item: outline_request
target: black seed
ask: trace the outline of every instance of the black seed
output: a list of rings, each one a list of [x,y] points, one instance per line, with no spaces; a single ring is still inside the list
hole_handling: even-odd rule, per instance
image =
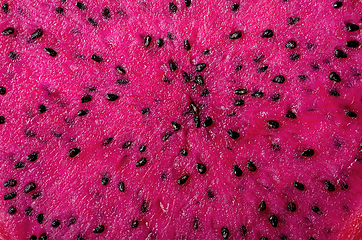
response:
[[[176,13],[178,9],[178,7],[172,2],[169,3],[169,8],[171,13]]]
[[[300,55],[296,53],[292,53],[290,56],[290,60],[293,62],[294,62],[300,58]]]
[[[296,119],[296,117],[297,117],[295,113],[294,113],[290,110],[288,110],[287,114],[284,116],[291,119]]]
[[[104,8],[102,11],[102,14],[104,18],[109,19],[111,17],[110,10],[108,8]]]
[[[235,69],[235,71],[239,71],[242,70],[242,65],[237,65]]]
[[[286,48],[293,49],[297,47],[297,43],[295,41],[291,40],[289,41],[285,44],[285,46]]]
[[[326,180],[325,179],[325,183],[324,181],[327,190],[331,192],[335,191],[335,187],[330,181]]]
[[[271,215],[268,217],[269,221],[273,227],[277,227],[278,222],[278,218],[274,215]]]
[[[88,18],[88,24],[89,22],[92,26],[97,27],[98,25],[98,23],[92,18]]]
[[[56,227],[60,226],[61,223],[60,220],[55,220],[51,223],[52,227]]]
[[[346,27],[347,31],[351,32],[358,31],[359,30],[359,26],[355,24],[350,23],[346,23]]]
[[[36,161],[38,158],[38,152],[34,152],[32,153],[27,156],[27,160],[31,161],[32,162]]]
[[[76,5],[80,10],[86,10],[87,6],[86,8],[86,5],[80,2],[77,2]]]
[[[172,134],[173,133],[168,133],[162,137],[162,141],[167,141]]]
[[[197,114],[195,117],[194,115],[194,120],[195,126],[196,128],[200,128],[201,126],[201,121],[199,116]]]
[[[79,148],[73,148],[68,152],[68,156],[72,158],[79,154],[81,151]]]
[[[247,166],[249,170],[249,171],[253,172],[257,170],[257,167],[256,166],[252,161],[248,160],[247,162]]]
[[[41,223],[42,225],[44,217],[43,213],[38,214],[36,217],[36,219],[40,225]]]
[[[260,98],[264,96],[264,93],[258,90],[255,91],[250,95],[254,97],[259,97]]]
[[[268,69],[268,65],[263,65],[263,66],[257,69],[258,74],[259,73],[262,73],[266,71]]]
[[[258,207],[258,211],[262,211],[261,212],[266,210],[266,205],[265,201],[261,201],[261,202]]]
[[[339,0],[337,1],[333,4],[333,8],[337,9],[341,7],[342,5],[342,1]]]
[[[211,198],[209,199],[214,198],[215,195],[214,194],[212,191],[213,190],[208,190],[207,192],[208,198]]]
[[[323,214],[322,213],[320,209],[316,206],[312,206],[311,210],[319,215]]]
[[[242,226],[240,229],[241,233],[242,236],[246,236],[247,232],[247,230],[246,226]]]
[[[120,74],[125,75],[126,73],[125,69],[121,66],[118,66],[115,68]]]
[[[144,213],[146,212],[148,207],[148,204],[144,199],[141,207],[141,212]]]
[[[314,154],[315,153],[313,149],[308,149],[302,152],[302,156],[307,157],[312,157]]]
[[[351,111],[346,111],[345,115],[346,113],[346,116],[353,118],[356,118],[357,116],[357,114],[355,112]]]
[[[330,91],[330,95],[337,97],[341,96],[340,95],[340,94],[337,90],[333,89]]]
[[[147,162],[147,159],[143,157],[141,159],[137,161],[136,166],[136,167],[140,167],[144,166]]]
[[[41,196],[43,194],[40,192],[36,192],[38,193],[34,193],[31,197],[33,199],[35,199]]]
[[[113,137],[108,137],[110,138],[107,138],[103,141],[102,145],[104,146],[108,145],[113,141]]]
[[[269,127],[275,129],[279,128],[279,122],[278,122],[274,120],[268,120],[267,123]]]
[[[301,19],[298,17],[291,17],[287,19],[287,21],[288,25],[294,25]]]
[[[80,233],[77,237],[77,240],[85,240],[84,236],[81,234]]]
[[[91,59],[95,61],[96,62],[100,63],[104,60],[103,59],[102,57],[95,54],[94,53],[91,57]]]
[[[90,95],[86,95],[81,98],[81,103],[86,103],[91,101],[92,100],[92,96]]]
[[[190,109],[191,109],[193,113],[198,114],[199,113],[199,109],[195,103],[193,102],[191,102],[190,105]]]
[[[6,29],[2,31],[2,35],[6,36],[4,35],[10,35],[14,33],[15,31],[15,29],[11,27],[7,28]]]
[[[47,240],[47,234],[46,233],[42,233],[39,237],[39,240]]]
[[[307,240],[316,240],[312,237],[308,237],[310,238]]]
[[[338,58],[347,58],[347,54],[342,50],[340,49],[336,49],[335,52],[335,56]]]
[[[196,217],[193,222],[193,227],[196,231],[197,230],[199,226],[198,220]]]
[[[272,80],[272,82],[281,84],[285,82],[285,77],[282,75],[279,75],[275,76]]]
[[[116,101],[118,98],[119,100],[119,96],[115,94],[107,94],[106,97],[107,100],[110,101]]]
[[[25,214],[28,216],[31,216],[33,211],[33,208],[29,206],[29,208],[28,206],[25,210]]]
[[[180,124],[177,122],[173,121],[172,120],[171,125],[174,131],[179,131],[181,128],[181,124]]]
[[[62,7],[58,7],[55,9],[58,14],[63,14],[64,13],[64,9]]]
[[[131,227],[133,228],[137,228],[139,224],[138,220],[133,220],[135,221],[132,221]]]
[[[16,186],[17,182],[15,179],[10,179],[5,182],[3,184],[4,187],[12,187]]]
[[[288,211],[295,212],[296,210],[296,204],[292,202],[289,202],[287,206]]]
[[[172,59],[171,61],[170,59],[169,64],[170,71],[176,71],[177,69],[177,65]]]
[[[110,179],[109,178],[107,175],[103,175],[105,176],[102,176],[101,184],[105,186],[108,184]]]
[[[184,73],[183,71],[182,76],[185,82],[189,82],[191,79],[189,75],[185,72]]]
[[[9,54],[8,54],[11,59],[15,61],[16,60],[19,58],[19,55],[12,51],[10,51]]]
[[[346,183],[341,183],[341,189],[343,190],[347,190],[348,188],[348,184]]]
[[[16,192],[12,192],[4,195],[4,200],[10,200],[16,197],[17,195],[17,193]]]
[[[274,94],[270,97],[270,101],[276,101],[280,99],[281,95],[277,93],[275,94]]]
[[[129,141],[125,142],[122,146],[123,149],[127,149],[130,148],[133,143],[132,141]]]
[[[87,110],[80,110],[79,112],[78,110],[77,116],[83,116],[87,115],[89,111]]]
[[[295,188],[301,191],[302,191],[306,188],[305,187],[302,183],[296,182],[294,182],[293,185]]]
[[[206,173],[207,168],[206,167],[205,165],[201,163],[197,163],[196,166],[199,173],[202,174]]]
[[[118,84],[123,85],[127,85],[129,82],[129,80],[124,78],[122,79],[120,79],[115,82]]]
[[[271,146],[274,151],[280,151],[281,150],[281,146],[277,144],[272,144]]]
[[[125,183],[122,181],[120,181],[118,185],[118,187],[119,191],[124,192],[125,190]]]
[[[352,41],[347,41],[346,46],[351,48],[355,48],[359,47],[359,42],[355,40],[350,40]]]
[[[165,77],[164,79],[163,77],[163,82],[171,84],[169,83],[173,83],[171,82],[173,81]]]
[[[242,37],[242,31],[236,31],[232,33],[231,33],[229,37],[229,38],[233,40],[238,39]]]
[[[44,48],[45,52],[52,57],[56,57],[57,55],[57,53],[54,49],[50,48]]]
[[[206,64],[204,63],[199,63],[201,64],[197,64],[195,68],[197,72],[201,72],[202,71],[206,68]]]
[[[150,109],[149,108],[145,108],[141,110],[141,113],[144,115],[150,113]]]
[[[144,40],[144,47],[146,48],[150,46],[152,39],[153,38],[149,35],[147,35]]]
[[[338,73],[334,72],[331,72],[329,75],[329,79],[336,82],[341,82],[341,79]]]
[[[248,91],[245,89],[235,89],[234,93],[237,95],[243,95],[247,94]]]
[[[235,12],[239,9],[239,4],[235,3],[233,5],[232,3],[231,9],[234,13]]]
[[[38,111],[40,114],[41,114],[47,111],[47,109],[45,105],[41,104],[40,106],[39,104]]]
[[[101,225],[97,226],[97,227],[93,229],[93,233],[100,233],[104,232],[105,228],[103,225]]]
[[[227,133],[229,134],[230,138],[235,139],[239,138],[240,136],[241,135],[237,132],[232,130],[228,130]]]
[[[184,48],[187,52],[188,51],[192,48],[191,47],[190,43],[188,39],[187,39],[185,40],[184,41]]]
[[[268,238],[264,236],[259,239],[261,240],[268,240]]]
[[[0,95],[5,95],[6,93],[6,88],[2,86],[0,86]]]
[[[177,181],[178,184],[181,185],[185,184],[189,177],[188,175],[184,175],[180,177]]]
[[[12,206],[8,209],[8,213],[11,215],[14,215],[17,211],[16,207]]]
[[[36,29],[31,35],[31,39],[35,39],[40,38],[43,34],[43,30],[39,28],[40,29]]]
[[[28,193],[36,189],[36,186],[34,182],[31,182],[27,184],[24,189],[24,193]]]
[[[270,38],[274,36],[272,35],[274,35],[272,30],[268,29],[266,30],[264,30],[261,35],[262,38]]]
[[[208,116],[205,118],[204,127],[208,127],[212,125],[213,121],[211,117]]]
[[[164,44],[165,43],[163,39],[161,38],[156,41],[156,44],[158,47],[162,47]]]
[[[144,152],[146,149],[146,145],[141,145],[139,148],[139,152]]]
[[[228,228],[224,227],[222,228],[221,229],[221,234],[223,238],[224,239],[228,239],[229,235],[229,231]]]
[[[204,89],[203,91],[202,89],[202,94],[199,96],[204,97],[205,97],[209,94],[209,90],[208,89]]]
[[[174,34],[170,33],[167,33],[167,37],[172,40],[172,39],[176,39],[175,38]]]
[[[73,216],[71,216],[68,220],[68,226],[75,224],[76,220],[77,219]]]
[[[208,55],[210,53],[209,49],[205,49],[202,54],[204,55]]]
[[[2,6],[2,9],[3,13],[7,14],[8,12],[9,14],[9,7],[8,3],[4,2]]]
[[[191,3],[191,0],[184,0],[185,5],[187,8],[190,7]]]
[[[17,163],[13,166],[15,169],[24,168],[25,167],[25,163],[23,162],[19,162]]]
[[[233,167],[233,171],[234,173],[237,177],[241,177],[243,173],[239,166],[238,165],[234,165]]]
[[[185,157],[189,154],[188,153],[187,149],[181,149],[180,151],[180,155]]]
[[[204,80],[202,76],[200,75],[196,75],[195,78],[194,82],[199,85],[203,85],[204,84]]]
[[[245,104],[244,100],[240,99],[236,99],[233,104],[235,106],[241,106]]]
[[[37,240],[37,236],[33,235],[30,237],[30,240]]]

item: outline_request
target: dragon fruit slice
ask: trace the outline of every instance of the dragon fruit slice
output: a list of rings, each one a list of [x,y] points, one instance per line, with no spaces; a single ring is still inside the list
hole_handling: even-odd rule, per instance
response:
[[[360,223],[362,208],[362,128],[361,115],[362,99],[360,33],[362,22],[362,4],[359,0],[339,1],[278,0],[220,1],[198,0],[172,1],[74,0],[54,1],[9,0],[1,3],[0,42],[0,160],[1,180],[0,239],[51,239],[283,239],[361,239]]]

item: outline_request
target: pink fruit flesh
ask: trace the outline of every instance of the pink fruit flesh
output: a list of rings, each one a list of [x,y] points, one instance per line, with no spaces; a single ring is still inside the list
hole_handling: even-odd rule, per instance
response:
[[[171,13],[169,1],[126,1],[86,0],[86,10],[81,10],[74,1],[9,1],[9,13],[0,12],[0,31],[10,27],[16,29],[13,34],[0,36],[0,86],[6,87],[6,94],[0,96],[0,115],[7,119],[0,126],[0,180],[17,179],[16,187],[0,187],[0,196],[17,191],[14,199],[0,201],[0,239],[26,239],[46,233],[50,239],[140,239],[222,239],[221,228],[228,228],[228,239],[243,239],[241,228],[247,228],[247,239],[260,239],[263,235],[273,240],[285,236],[289,239],[334,239],[361,235],[356,218],[362,210],[362,168],[360,147],[362,130],[361,48],[345,47],[348,40],[362,41],[360,31],[348,32],[345,23],[353,23],[361,27],[362,5],[358,0],[345,1],[340,9],[333,8],[333,1],[281,0],[241,1],[237,12],[231,11],[232,1],[192,0],[188,9],[183,1],[174,1],[178,11]],[[190,111],[191,101],[198,107],[202,126],[196,129],[194,119],[196,114]],[[23,191],[29,182],[36,183],[36,189],[27,194]],[[40,28],[44,31],[41,37],[31,40],[30,35]],[[338,72],[341,82],[329,80],[330,72]],[[204,86],[192,81],[198,73],[204,78]],[[336,58],[335,49],[342,49],[348,58]],[[271,38],[260,37],[266,28],[274,31]],[[294,49],[285,48],[285,44],[292,39],[298,44]],[[205,62],[206,68],[199,73],[195,71],[195,65]],[[68,153],[73,147],[81,150],[75,157],[69,157]],[[26,157],[33,152],[39,152],[36,161],[29,161]],[[306,149],[314,149],[314,155],[310,157],[301,156]],[[287,211],[288,202],[296,203],[296,212]],[[242,176],[236,176],[232,170],[237,164],[242,171]],[[115,94],[120,97],[114,101],[107,101],[106,94]],[[230,39],[230,33],[242,31],[241,38]],[[201,175],[196,163],[203,163],[207,171]],[[256,165],[256,171],[250,171],[247,166],[248,159]],[[277,75],[284,75],[284,83],[272,82]],[[235,95],[235,89],[248,89],[246,95]],[[266,211],[257,211],[261,200],[266,202]],[[203,127],[207,115],[213,119],[211,126]],[[279,219],[274,228],[269,220],[272,214]],[[294,181],[305,185],[303,192],[293,186]],[[43,48],[55,49],[57,56],[50,56]],[[81,99],[88,94],[92,96],[91,102],[81,103]],[[110,9],[110,19],[101,15],[104,8]],[[230,129],[240,134],[233,140],[228,133]],[[35,216],[44,213],[44,222],[39,224]],[[106,229],[101,233],[92,232],[100,224]],[[287,24],[290,17],[300,18],[294,25]],[[148,159],[143,166],[135,167],[140,158]],[[13,164],[25,162],[25,168],[14,169]],[[34,209],[31,216],[25,215],[25,209],[30,206]],[[190,74],[191,82],[184,82],[183,72]],[[162,48],[155,45],[158,38],[165,40]],[[334,185],[334,191],[328,191],[325,180]],[[241,98],[245,104],[239,107],[232,103]],[[191,43],[189,52],[183,47],[186,39]],[[94,53],[102,58],[100,63],[91,59]],[[150,46],[145,47],[146,35],[151,36]],[[263,92],[263,97],[251,96],[257,90]],[[12,215],[7,212],[14,205],[18,211]],[[119,191],[119,182],[124,181],[125,191]],[[171,122],[178,122],[182,127],[177,131]],[[116,71],[116,66],[122,66],[127,74]],[[38,110],[41,103],[47,108],[42,114]],[[269,123],[270,119],[279,122],[279,128]],[[177,64],[177,69],[170,69],[170,60]],[[284,117],[291,110],[297,118]],[[60,226],[52,227],[53,220],[60,220]],[[108,138],[114,138],[106,147],[102,144]],[[37,199],[30,198],[36,192],[42,192]],[[182,176],[186,176],[185,184],[178,184]],[[78,116],[81,109],[89,111],[83,116]],[[141,145],[147,145],[145,152],[138,151]],[[320,214],[311,210],[315,205],[320,209]],[[181,149],[187,149],[187,156],[180,155]],[[105,177],[110,179],[106,186],[101,183]],[[68,224],[71,217],[77,219],[73,225]],[[65,11],[61,15],[56,10],[59,6]],[[9,52],[14,52],[18,57],[9,58]],[[121,147],[128,141],[132,142],[126,149]],[[269,67],[263,72],[257,71],[265,65]],[[127,84],[116,83],[121,79],[126,79]],[[341,95],[331,96],[334,89]],[[172,132],[167,141],[161,139]],[[138,227],[130,227],[136,219]],[[206,96],[201,96],[206,89],[210,93]],[[142,114],[144,108],[149,108],[149,112]],[[209,48],[209,54],[202,53]]]

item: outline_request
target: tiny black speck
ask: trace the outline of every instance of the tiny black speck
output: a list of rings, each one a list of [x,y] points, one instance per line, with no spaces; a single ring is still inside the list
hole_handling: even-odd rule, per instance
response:
[[[73,148],[68,152],[68,156],[72,158],[78,155],[81,151],[79,148]]]
[[[16,169],[20,169],[25,167],[25,163],[23,162],[19,162],[13,165],[15,166],[12,166]]]
[[[261,91],[257,90],[255,91],[250,95],[254,97],[259,97],[260,98],[264,96],[264,93]]]
[[[288,211],[293,212],[297,211],[296,210],[296,204],[292,202],[289,202],[287,206]]]
[[[318,209],[320,208],[316,206],[312,206],[311,210],[319,215],[323,214],[322,213],[320,209]]]
[[[41,223],[42,225],[44,217],[43,213],[38,214],[36,217],[36,219],[40,225]]]
[[[177,70],[177,65],[172,59],[171,61],[170,59],[169,64],[170,71],[172,71],[172,72]]]
[[[295,113],[290,110],[289,109],[285,116],[286,117],[292,119],[296,119],[296,117],[297,117]]]
[[[57,53],[54,49],[50,48],[44,48],[45,52],[50,56],[52,57],[56,57],[57,55]]]
[[[347,54],[342,50],[340,49],[336,49],[334,53],[335,53],[335,57],[340,58],[338,59],[347,58]]]
[[[116,101],[118,98],[119,100],[119,96],[115,94],[107,94],[106,97],[107,100],[110,101]]]
[[[64,9],[61,7],[56,7],[55,10],[57,13],[62,15],[64,13]]]
[[[97,227],[93,229],[93,233],[98,233],[96,234],[104,232],[105,228],[104,225],[101,225],[97,226]]]
[[[122,181],[120,181],[118,185],[118,187],[119,191],[124,192],[125,190],[125,183]]]
[[[312,149],[308,149],[302,152],[302,156],[307,157],[312,157],[314,155],[315,151]]]
[[[42,233],[39,237],[39,240],[47,240],[47,234],[46,233]]]
[[[282,75],[279,75],[275,76],[272,80],[272,82],[281,84],[285,82],[285,77]]]
[[[357,114],[355,112],[351,111],[346,111],[345,115],[346,113],[346,116],[353,118],[356,118],[357,116]]]
[[[178,7],[172,2],[169,3],[169,8],[171,13],[176,13],[178,9]]]
[[[347,41],[346,44],[347,47],[352,48],[356,48],[360,46],[358,45],[360,45],[358,41],[354,40],[350,40],[352,41]]]
[[[206,173],[207,168],[206,167],[205,165],[201,163],[197,163],[196,166],[199,173],[202,174]]]
[[[247,162],[247,166],[249,170],[249,171],[253,172],[257,170],[257,167],[256,166],[252,161],[248,160]]]
[[[126,142],[122,144],[122,149],[127,149],[131,147],[133,143],[133,141],[126,141]]]
[[[38,152],[36,151],[32,153],[27,156],[27,160],[31,161],[32,162],[36,161],[38,158]]]
[[[294,182],[293,185],[295,188],[301,191],[302,191],[306,188],[305,187],[302,183],[296,182]]]
[[[204,63],[199,63],[201,64],[197,64],[195,68],[196,71],[199,72],[203,71],[206,67],[206,64]]]
[[[25,214],[28,216],[31,216],[33,211],[33,208],[29,206],[29,208],[28,206],[25,210]]]
[[[279,128],[279,122],[275,120],[268,120],[267,123],[270,128],[275,129]]]
[[[28,193],[36,189],[36,186],[34,182],[31,182],[27,184],[24,189],[24,193]]]
[[[96,62],[100,63],[104,60],[103,59],[101,56],[94,54],[91,56],[92,57],[90,58]]]
[[[1,86],[0,87],[0,95],[5,95],[7,91],[5,87]]]
[[[149,35],[147,35],[144,40],[144,47],[146,48],[150,46],[152,39],[153,38]]]
[[[232,130],[228,130],[227,132],[230,137],[230,138],[234,139],[238,139],[240,136],[241,135],[237,132]]]
[[[125,75],[126,73],[125,69],[121,66],[116,66],[116,68],[115,68],[120,74]]]
[[[256,70],[258,72],[256,73],[261,73],[265,72],[268,68],[268,65],[264,65],[260,67]]]
[[[102,14],[105,19],[109,19],[111,17],[110,10],[108,8],[104,8],[102,11]]]
[[[137,228],[139,224],[138,220],[134,220],[133,222],[132,220],[131,227],[133,228]]]
[[[201,126],[201,121],[199,116],[197,114],[195,117],[194,115],[194,120],[195,126],[196,128],[200,128]]]
[[[238,3],[234,3],[233,5],[232,3],[231,9],[234,13],[235,12],[239,9],[239,4]]]
[[[181,185],[185,184],[189,177],[188,175],[184,175],[180,177],[177,181],[178,184]]]
[[[86,5],[80,2],[77,2],[76,5],[80,10],[86,10],[87,6],[86,8]]]
[[[187,149],[181,149],[180,151],[180,155],[185,157],[189,154],[188,153]]]
[[[224,239],[228,239],[229,237],[229,232],[228,228],[224,227],[222,227],[221,230],[221,234],[223,238]]]
[[[265,201],[261,201],[258,207],[258,211],[260,211],[261,212],[266,210],[266,205]]]
[[[273,227],[277,227],[278,221],[278,220],[277,216],[273,215],[270,215],[268,218],[270,223]]]
[[[87,115],[89,111],[87,110],[80,110],[79,112],[78,110],[77,116],[83,116]]]
[[[15,31],[15,29],[11,27],[7,28],[6,29],[2,31],[2,35],[4,35],[4,36],[13,34]]]
[[[213,122],[212,118],[208,116],[207,115],[204,122],[204,126],[205,128],[211,126]]]
[[[331,72],[329,75],[329,79],[336,82],[341,82],[341,79],[338,73],[334,72]]]
[[[147,148],[146,145],[141,145],[139,148],[139,152],[144,152],[146,149]]]
[[[16,186],[17,182],[15,179],[10,179],[6,181],[3,183],[4,188],[5,187],[12,187]]]
[[[36,29],[31,35],[31,39],[34,39],[32,40],[39,38],[43,35],[43,31],[40,27],[39,29]]]
[[[194,82],[199,85],[203,85],[204,84],[204,80],[202,76],[200,75],[196,75],[195,78]]]
[[[297,47],[297,43],[293,40],[289,40],[291,41],[288,41],[285,45],[286,48],[293,49]]]
[[[185,40],[184,41],[184,48],[187,52],[188,51],[192,48],[191,47],[190,43],[188,39],[187,39]]]
[[[242,37],[242,31],[234,31],[236,32],[232,32],[229,36],[229,38],[233,40],[238,39]]]
[[[2,6],[2,9],[3,13],[8,14],[9,12],[9,6],[7,2],[4,2]]]
[[[101,184],[105,186],[108,184],[110,179],[109,180],[109,176],[105,175],[103,175],[101,180]]]
[[[136,162],[136,167],[140,167],[144,166],[147,162],[147,159],[143,157],[141,159]]]
[[[165,43],[163,39],[161,38],[160,38],[156,41],[156,45],[159,47],[162,47],[164,44]]]
[[[335,187],[329,180],[325,180],[325,183],[324,181],[327,190],[331,192],[335,191]]]
[[[339,0],[337,1],[333,4],[333,8],[337,9],[341,7],[342,7],[342,1]]]
[[[359,26],[355,24],[351,23],[346,23],[346,27],[347,31],[351,32],[358,31],[359,30]]]
[[[239,166],[238,165],[234,165],[233,167],[233,171],[235,175],[235,176],[240,177],[241,177],[243,173]]]
[[[298,17],[289,17],[287,20],[288,25],[294,25],[301,19]]]
[[[51,223],[52,227],[57,228],[55,227],[59,227],[61,223],[60,220],[57,219],[55,220]]]

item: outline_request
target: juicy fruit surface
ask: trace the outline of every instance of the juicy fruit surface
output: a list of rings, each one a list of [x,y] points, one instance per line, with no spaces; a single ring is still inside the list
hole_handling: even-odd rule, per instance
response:
[[[8,12],[1,11],[0,31],[14,27],[14,33],[0,35],[0,85],[7,89],[0,97],[0,115],[4,117],[0,129],[1,181],[16,179],[16,186],[1,186],[1,196],[16,192],[16,196],[0,201],[1,239],[26,239],[46,233],[48,239],[259,239],[263,237],[278,239],[284,236],[288,239],[336,239],[344,234],[346,226],[361,212],[362,185],[361,145],[362,69],[360,47],[346,47],[346,41],[362,41],[360,31],[347,31],[346,23],[352,23],[361,27],[362,5],[360,1],[344,1],[341,8],[333,8],[334,1],[241,1],[236,11],[234,2],[193,0],[188,8],[183,1],[174,1],[174,6],[167,1],[84,1],[82,6],[75,1],[8,1]],[[43,34],[34,40],[31,34],[42,28]],[[341,81],[329,79],[331,72],[337,72]],[[340,54],[334,54],[338,48],[348,56],[342,59]],[[206,67],[198,73],[196,65],[205,63]],[[244,95],[235,94],[236,89],[247,89]],[[292,39],[297,47],[288,47],[284,46]],[[211,124],[203,125],[208,116],[212,119]],[[192,80],[185,82],[184,71]],[[103,13],[105,8],[109,8],[109,16]],[[115,70],[121,65],[125,72]]]

